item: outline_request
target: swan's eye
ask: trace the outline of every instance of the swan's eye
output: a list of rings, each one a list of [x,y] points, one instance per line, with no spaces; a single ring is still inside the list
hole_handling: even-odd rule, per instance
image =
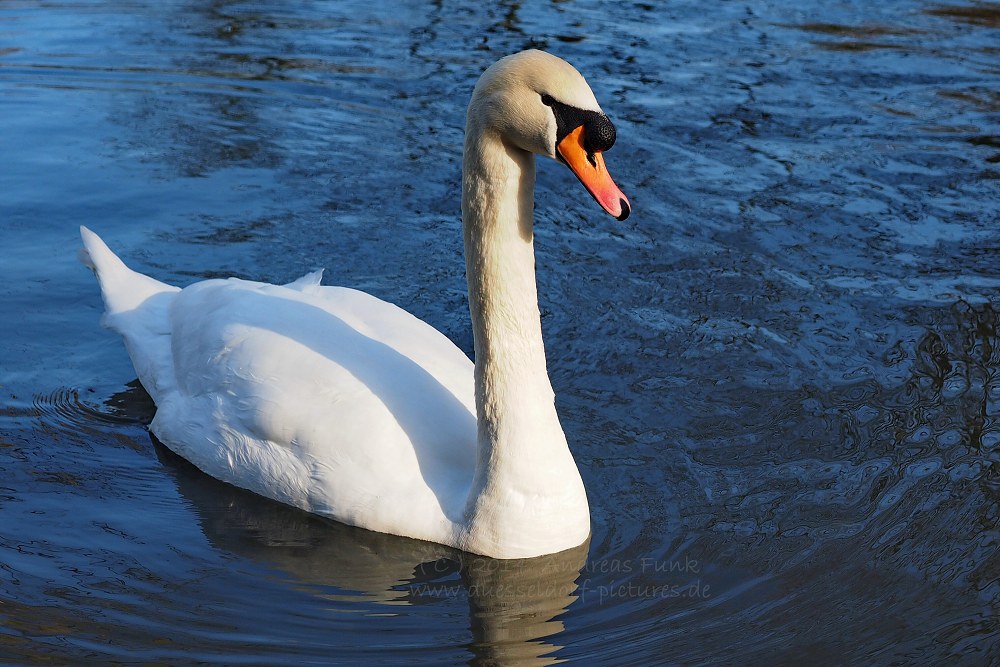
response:
[[[547,106],[553,106],[554,100],[550,95],[546,94],[542,94],[541,99],[542,103]]]

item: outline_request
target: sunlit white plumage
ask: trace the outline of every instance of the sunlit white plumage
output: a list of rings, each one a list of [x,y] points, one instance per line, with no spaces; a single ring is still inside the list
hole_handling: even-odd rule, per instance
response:
[[[283,287],[235,279],[202,281],[180,290],[128,269],[93,232],[83,228],[84,261],[96,270],[106,305],[105,324],[122,334],[139,377],[158,407],[150,429],[168,447],[214,477],[285,503],[367,529],[432,541],[499,558],[528,557],[575,547],[589,536],[589,511],[583,485],[558,421],[546,369],[537,304],[531,234],[535,153],[555,157],[560,128],[541,95],[551,95],[572,108],[601,112],[583,78],[564,61],[536,50],[505,58],[484,73],[470,103],[464,164],[463,215],[470,297],[478,368],[442,333],[394,305],[350,288],[320,286],[321,273],[313,273]],[[603,206],[615,215],[629,210],[623,197]],[[590,190],[590,176],[573,169]]]

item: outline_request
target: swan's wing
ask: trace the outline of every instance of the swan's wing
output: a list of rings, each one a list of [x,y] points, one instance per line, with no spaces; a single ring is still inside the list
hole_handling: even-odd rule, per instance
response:
[[[398,306],[354,289],[338,287],[318,287],[309,290],[330,312],[360,333],[385,345],[403,355],[428,372],[452,393],[470,413],[476,414],[473,381],[473,363],[453,342],[436,329]]]
[[[171,448],[213,476],[270,497],[356,525],[418,537],[421,524],[458,519],[475,465],[475,426],[472,362],[444,336],[402,309],[352,289],[308,286],[301,290],[231,279],[200,282],[182,290],[170,306],[171,348],[177,390],[160,403],[152,429]]]

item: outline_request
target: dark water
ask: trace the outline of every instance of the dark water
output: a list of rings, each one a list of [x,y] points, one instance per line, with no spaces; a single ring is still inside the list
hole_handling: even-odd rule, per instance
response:
[[[667,664],[832,662],[851,664],[983,664],[1000,661],[1000,186],[1000,3],[824,2],[516,3],[270,2],[91,2],[0,2],[0,396],[0,656],[11,663],[84,661],[260,663],[329,662]],[[471,348],[459,231],[460,153],[465,103],[479,72],[498,57],[527,46],[547,47],[583,70],[620,132],[608,164],[635,207],[622,225],[603,215],[570,175],[553,163],[541,165],[536,196],[540,296],[551,372],[562,420],[591,497],[594,538],[579,551],[529,562],[497,562],[322,521],[214,482],[152,441],[143,426],[153,413],[118,338],[99,328],[100,300],[91,274],[76,263],[77,225],[92,226],[135,267],[178,285],[221,274],[285,282],[312,268],[328,266],[327,282],[356,286],[406,307]]]

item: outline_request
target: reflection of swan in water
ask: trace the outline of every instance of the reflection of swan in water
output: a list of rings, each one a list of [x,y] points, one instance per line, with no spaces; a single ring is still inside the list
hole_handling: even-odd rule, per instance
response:
[[[564,631],[562,622],[555,619],[576,599],[577,580],[585,564],[589,542],[577,548],[551,555],[525,560],[498,560],[473,555],[440,545],[365,530],[310,515],[212,479],[155,441],[157,456],[175,479],[179,490],[197,514],[204,534],[215,547],[268,565],[288,574],[292,581],[314,594],[345,603],[375,602],[388,605],[412,605],[437,602],[446,597],[468,596],[471,630],[474,639],[470,649],[486,664],[548,664],[556,660],[545,657],[560,647],[543,640]],[[109,398],[105,404],[116,418],[148,423],[156,408],[136,381],[129,388]]]
[[[307,514],[211,479],[157,442],[157,454],[176,479],[180,493],[189,500],[198,514],[204,534],[216,547],[277,568],[313,592],[344,603],[372,601],[393,605],[418,604],[467,594],[474,653],[491,664],[548,664],[555,661],[543,658],[560,647],[540,640],[563,631],[563,624],[555,619],[576,599],[577,580],[585,563],[589,542],[577,548],[529,560],[497,560],[465,553],[440,545],[360,529]]]

